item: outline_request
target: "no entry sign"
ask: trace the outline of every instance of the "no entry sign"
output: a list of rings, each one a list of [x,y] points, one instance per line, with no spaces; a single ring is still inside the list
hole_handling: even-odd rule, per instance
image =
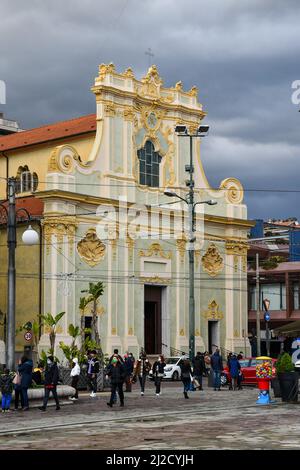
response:
[[[24,339],[29,342],[30,341],[32,340],[32,333],[29,331],[27,331],[24,335]]]

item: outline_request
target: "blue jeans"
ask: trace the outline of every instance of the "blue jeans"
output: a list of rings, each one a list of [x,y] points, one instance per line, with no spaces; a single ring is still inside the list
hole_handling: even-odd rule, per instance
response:
[[[190,378],[182,380],[184,389],[184,392],[188,392],[190,390],[190,386],[191,382]]]
[[[221,371],[213,371],[214,377],[214,388],[216,389],[220,389],[221,385]]]
[[[2,410],[8,410],[10,407],[11,400],[12,398],[12,394],[2,394]]]

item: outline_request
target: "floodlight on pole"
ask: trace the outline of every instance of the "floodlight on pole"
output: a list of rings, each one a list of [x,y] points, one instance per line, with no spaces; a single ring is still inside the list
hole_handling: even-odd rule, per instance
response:
[[[209,126],[207,125],[200,125],[197,130],[198,134],[206,134],[209,130]]]
[[[185,125],[176,125],[175,130],[176,133],[181,134],[187,134],[187,126]]]

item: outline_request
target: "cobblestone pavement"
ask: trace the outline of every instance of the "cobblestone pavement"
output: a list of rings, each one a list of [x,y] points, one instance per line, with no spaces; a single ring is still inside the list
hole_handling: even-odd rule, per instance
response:
[[[107,405],[109,392],[99,393],[97,398],[92,398],[85,392],[78,402],[65,402],[58,412],[52,405],[44,413],[34,407],[27,412],[20,411],[0,414],[0,449],[108,449],[125,450],[151,449],[300,449],[300,404],[284,404],[278,398],[275,404],[267,406],[256,406],[257,392],[256,388],[245,388],[234,392],[227,389],[216,391],[206,387],[203,391],[189,392],[190,400],[184,400],[181,383],[163,383],[162,393],[161,397],[156,397],[153,383],[147,383],[145,396],[141,398],[137,384],[132,393],[125,393],[125,407],[121,408],[116,404],[112,410]]]

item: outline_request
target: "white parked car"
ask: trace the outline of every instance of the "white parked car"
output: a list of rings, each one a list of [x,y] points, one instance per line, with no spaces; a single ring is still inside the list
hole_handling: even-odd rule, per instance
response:
[[[166,365],[164,369],[164,373],[165,373],[164,379],[179,380],[180,380],[181,376],[181,369],[179,364],[182,359],[182,356],[174,357],[165,358],[165,361]],[[153,374],[152,369],[149,373],[149,378],[153,380]]]

